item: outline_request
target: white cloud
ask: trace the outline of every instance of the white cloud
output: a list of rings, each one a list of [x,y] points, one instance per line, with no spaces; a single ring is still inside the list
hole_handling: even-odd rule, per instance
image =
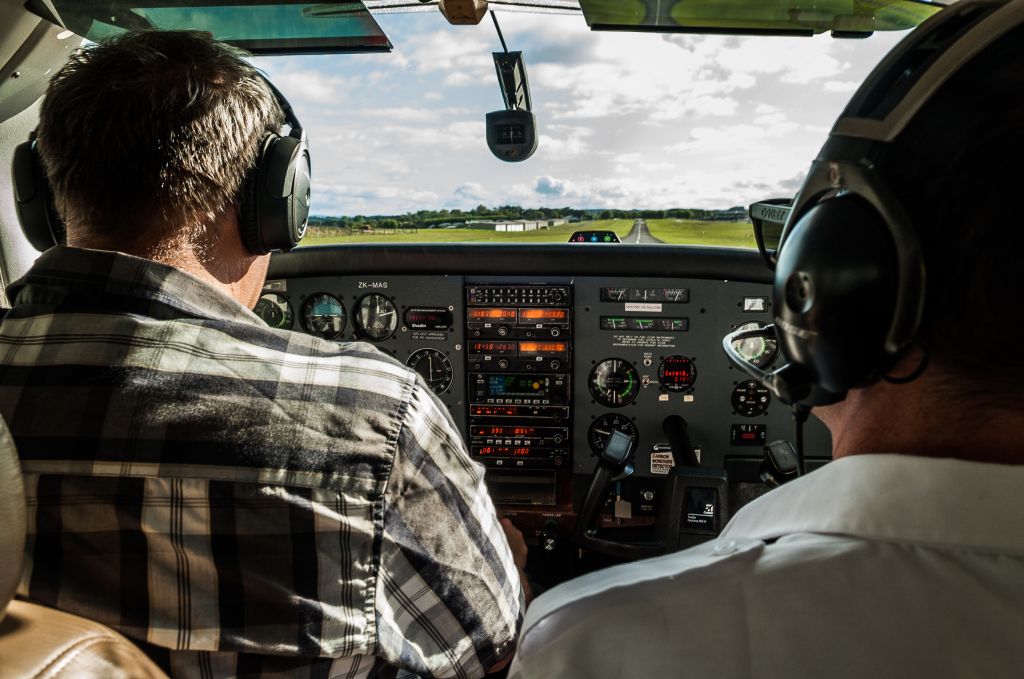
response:
[[[412,123],[442,122],[455,117],[461,117],[471,112],[465,108],[432,108],[410,107],[396,107],[390,108],[374,109],[370,108],[359,111],[359,116],[380,121],[390,121]]]
[[[318,214],[392,214],[428,208],[507,204],[595,207],[725,207],[794,191],[846,100],[848,94],[899,36],[878,35],[867,41],[593,33],[577,18],[508,14],[501,18],[508,47],[525,51],[540,135],[538,153],[527,162],[510,164],[495,160],[485,145],[483,116],[501,106],[491,53],[498,49],[492,26],[451,27],[423,15],[387,15],[379,18],[396,47],[396,54],[323,57],[285,57],[259,60],[292,101],[311,138],[314,174],[313,210]]]
[[[314,70],[299,70],[272,74],[272,78],[275,84],[289,99],[293,104],[306,103],[339,105],[344,103],[347,98],[348,90],[354,85],[353,80],[340,76],[327,75]]]
[[[824,89],[826,92],[839,93],[849,93],[854,91],[859,88],[860,84],[861,83],[849,81],[834,81],[829,81],[824,84]]]

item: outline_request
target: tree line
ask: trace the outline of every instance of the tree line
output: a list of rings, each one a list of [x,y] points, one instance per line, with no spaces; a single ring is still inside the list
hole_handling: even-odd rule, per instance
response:
[[[509,205],[490,207],[479,205],[475,209],[463,211],[459,209],[421,210],[400,215],[310,216],[309,225],[315,227],[331,227],[349,230],[362,230],[428,228],[444,225],[458,225],[473,220],[538,220],[562,218],[581,221],[621,219],[680,219],[701,220],[746,219],[746,209],[740,206],[722,210],[675,208],[663,210],[651,210],[579,209],[570,207],[554,208],[527,208]]]

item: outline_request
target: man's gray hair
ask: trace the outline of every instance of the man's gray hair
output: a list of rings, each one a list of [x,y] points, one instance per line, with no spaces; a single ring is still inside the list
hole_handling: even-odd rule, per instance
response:
[[[201,244],[208,227],[227,210],[236,206],[243,177],[254,161],[266,132],[279,130],[284,117],[274,95],[242,51],[214,40],[209,34],[195,31],[144,31],[123,34],[101,44],[82,47],[52,79],[42,105],[37,144],[54,192],[56,206],[71,231],[115,241],[179,241]]]

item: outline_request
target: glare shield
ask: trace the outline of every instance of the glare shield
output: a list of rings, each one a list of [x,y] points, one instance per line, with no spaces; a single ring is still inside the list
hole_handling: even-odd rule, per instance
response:
[[[236,46],[256,55],[321,54],[364,52],[391,52],[392,44],[362,2],[316,3],[288,0],[266,3],[243,3],[225,0],[52,0],[53,12],[41,1],[33,0],[27,7],[44,18],[55,22],[95,43],[128,30],[200,30],[212,33],[216,39]]]

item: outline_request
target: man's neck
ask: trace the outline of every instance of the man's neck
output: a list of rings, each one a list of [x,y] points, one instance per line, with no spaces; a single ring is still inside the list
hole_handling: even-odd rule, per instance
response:
[[[958,401],[949,381],[940,375],[926,373],[921,379],[906,385],[879,383],[867,388],[852,390],[844,402],[814,411],[832,431],[834,458],[873,453],[892,453],[931,457],[949,457],[975,461],[1017,465],[1024,464],[1024,446],[1018,433],[1024,428],[1024,415],[1010,408],[994,408],[971,402],[966,398]]]
[[[174,252],[157,252],[150,255],[136,254],[146,258],[184,271],[220,290],[251,310],[254,307],[261,293],[269,264],[269,256],[259,257],[248,255],[241,257],[199,257],[195,251],[191,248]]]
[[[87,237],[69,228],[69,245],[92,249],[116,251],[161,263],[186,272],[216,288],[250,309],[254,307],[261,293],[269,265],[270,255],[252,255],[242,243],[235,216],[231,213],[223,216],[221,221],[211,227],[211,231],[220,235],[213,239],[210,245],[201,250],[184,239],[152,241],[119,242]]]

